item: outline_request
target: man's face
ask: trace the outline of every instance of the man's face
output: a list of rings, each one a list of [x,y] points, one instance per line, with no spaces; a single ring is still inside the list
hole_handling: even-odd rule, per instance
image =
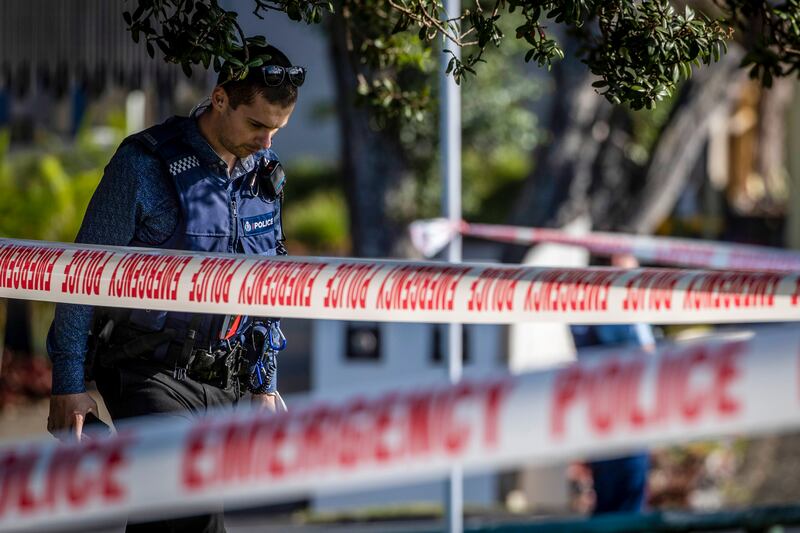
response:
[[[233,110],[226,95],[221,111],[221,119],[219,125],[218,138],[223,147],[238,158],[245,158],[261,149],[270,148],[274,136],[278,130],[286,125],[295,105],[285,107],[268,102],[261,94],[256,94],[252,102],[248,104],[241,104]]]

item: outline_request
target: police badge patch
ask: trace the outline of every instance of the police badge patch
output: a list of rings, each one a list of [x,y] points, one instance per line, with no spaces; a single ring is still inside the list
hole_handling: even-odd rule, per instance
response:
[[[270,212],[259,215],[248,217],[242,219],[242,224],[245,236],[257,235],[274,230],[274,219],[273,212]]]

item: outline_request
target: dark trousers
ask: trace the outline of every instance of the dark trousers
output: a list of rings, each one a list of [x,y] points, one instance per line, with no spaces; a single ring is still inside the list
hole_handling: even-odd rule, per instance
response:
[[[647,476],[649,468],[649,455],[644,453],[638,455],[593,462],[589,464],[593,475],[596,498],[596,504],[593,514],[599,514],[619,512],[641,512],[644,506],[647,490]]]
[[[99,391],[114,421],[145,415],[154,415],[166,417],[192,418],[210,408],[235,403],[238,399],[238,393],[234,387],[225,390],[187,378],[180,381],[174,378],[171,371],[145,361],[130,361],[117,368],[95,368],[95,380]],[[147,532],[170,533],[225,533],[223,514],[221,512],[202,516],[127,525],[126,532],[131,533]]]

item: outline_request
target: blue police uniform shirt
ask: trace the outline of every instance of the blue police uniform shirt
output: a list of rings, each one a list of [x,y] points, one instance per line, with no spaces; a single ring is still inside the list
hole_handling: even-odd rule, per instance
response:
[[[89,204],[76,239],[76,243],[126,246],[133,242],[156,246],[170,239],[178,226],[179,205],[171,178],[160,159],[138,142],[123,142],[106,167],[102,178]],[[85,391],[83,366],[86,353],[86,345],[93,318],[93,306],[69,304],[57,304],[54,319],[48,334],[47,349],[53,365],[52,394],[71,394]],[[227,173],[227,165],[202,136],[195,116],[185,122],[183,141],[191,148],[201,164],[225,179],[234,179],[252,170],[254,163],[252,156],[237,162],[230,177]],[[270,157],[278,159],[271,151]]]

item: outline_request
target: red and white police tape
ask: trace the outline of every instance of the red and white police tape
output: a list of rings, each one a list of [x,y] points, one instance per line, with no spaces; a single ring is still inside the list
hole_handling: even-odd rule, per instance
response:
[[[0,530],[40,530],[49,525],[69,526],[128,516],[137,521],[212,510],[222,503],[229,509],[316,491],[432,478],[446,473],[454,462],[470,470],[616,453],[650,446],[723,436],[781,431],[800,428],[800,332],[790,328],[770,328],[776,331],[736,341],[699,343],[663,349],[653,356],[629,350],[610,352],[569,367],[515,376],[499,376],[451,385],[407,388],[369,395],[357,395],[324,403],[309,401],[280,416],[252,410],[222,411],[198,420],[136,421],[118,426],[118,436],[59,446],[53,439],[0,445]]]
[[[626,270],[603,268],[565,269],[336,258],[282,258],[81,245],[0,239],[0,297],[158,310],[326,319],[412,322],[511,323],[530,321],[604,324],[639,322],[674,324],[779,321],[800,320],[800,273],[691,271],[659,269]]]
[[[560,230],[547,228],[530,228],[511,226],[468,223],[454,224],[446,219],[417,220],[410,225],[410,233],[413,244],[425,257],[433,257],[457,234],[516,244],[531,245],[542,243],[552,243],[579,246],[599,255],[630,254],[647,263],[702,268],[767,271],[774,272],[800,272],[800,253],[776,248],[677,238],[596,232],[577,235]]]

